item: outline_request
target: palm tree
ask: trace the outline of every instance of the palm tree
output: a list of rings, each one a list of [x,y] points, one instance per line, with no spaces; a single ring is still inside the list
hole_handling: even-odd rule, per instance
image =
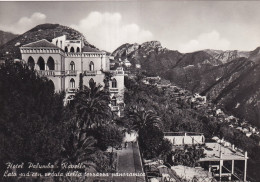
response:
[[[64,145],[63,158],[62,163],[75,164],[81,163],[85,165],[87,167],[95,166],[94,165],[93,161],[96,150],[96,149],[94,146],[95,143],[96,145],[96,140],[91,136],[85,136],[84,138],[80,137],[80,129],[78,128],[77,130],[71,133],[71,135],[68,140]]]
[[[85,86],[84,85],[84,89],[78,92],[75,97],[74,102],[77,114],[77,116],[80,121],[80,127],[83,129],[90,128],[94,126],[99,126],[103,124],[109,120],[111,116],[111,110],[109,106],[110,99],[109,92],[105,91],[101,89],[102,87],[103,86],[99,85],[97,87],[95,82],[91,83],[91,81],[89,84],[89,88]]]
[[[155,114],[152,110],[145,111],[143,108],[139,108],[135,107],[135,108],[132,107],[129,113],[129,119],[132,123],[132,129],[136,130],[138,132],[148,127],[157,127],[160,129],[162,126],[162,122],[160,117]]]

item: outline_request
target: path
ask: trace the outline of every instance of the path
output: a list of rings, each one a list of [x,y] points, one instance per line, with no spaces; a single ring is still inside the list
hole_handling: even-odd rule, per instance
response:
[[[128,144],[127,148],[123,148],[123,149],[118,151],[118,173],[143,173],[143,170],[140,155],[139,148],[137,143],[128,143]],[[130,176],[125,176],[123,177],[114,177],[114,180],[117,182],[145,182],[145,178],[140,176],[136,177]]]

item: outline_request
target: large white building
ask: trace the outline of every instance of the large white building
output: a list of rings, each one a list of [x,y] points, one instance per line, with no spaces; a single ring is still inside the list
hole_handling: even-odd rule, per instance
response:
[[[82,74],[83,85],[89,86],[89,82],[95,82],[104,86],[105,73],[108,72],[112,73],[112,78],[109,84],[109,89],[112,101],[111,104],[111,110],[119,115],[124,106],[124,73],[123,68],[117,68],[117,70],[110,70],[110,65],[109,56],[106,55],[106,52],[95,49],[85,46],[82,40],[67,40],[65,35],[53,39],[51,43],[44,39],[21,46],[20,49],[23,61],[26,62],[31,69],[35,69],[39,75],[47,77],[54,82],[56,92],[65,91],[66,95],[65,99],[65,103],[72,99],[79,88],[80,74]]]

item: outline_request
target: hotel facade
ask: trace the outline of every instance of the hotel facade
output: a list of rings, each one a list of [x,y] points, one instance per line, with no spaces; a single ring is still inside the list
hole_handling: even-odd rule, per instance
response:
[[[120,114],[124,107],[124,70],[120,67],[115,70],[110,70],[110,63],[109,58],[104,51],[100,51],[96,49],[84,45],[83,40],[67,40],[65,35],[52,39],[52,43],[44,39],[21,46],[20,50],[23,62],[27,63],[30,68],[35,70],[41,76],[47,77],[54,82],[56,92],[65,91],[65,104],[72,100],[79,88],[80,78],[80,74],[82,77],[83,85],[89,86],[89,82],[96,82],[104,87],[104,79],[107,72],[112,74],[111,80],[109,82],[109,90],[112,102],[111,103],[111,111],[120,116]]]

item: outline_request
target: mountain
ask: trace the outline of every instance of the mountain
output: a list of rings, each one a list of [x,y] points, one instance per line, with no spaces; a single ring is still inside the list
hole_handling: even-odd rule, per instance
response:
[[[85,46],[97,49],[96,47],[87,42],[88,41],[84,38],[83,34],[69,27],[57,24],[42,24],[35,27],[21,35],[18,36],[1,46],[0,47],[0,58],[3,57],[11,59],[17,58],[21,58],[19,47],[25,44],[26,44],[43,39],[45,39],[51,42],[51,40],[55,37],[61,36],[65,34],[67,35],[67,39],[73,40],[82,38],[83,37],[84,42]]]
[[[249,121],[253,124],[260,126],[260,58],[260,47],[259,47],[252,51],[242,51],[234,50],[230,51],[214,50],[209,49],[183,54],[175,50],[170,50],[161,46],[160,42],[156,41],[152,41],[141,44],[125,44],[116,49],[112,54],[115,58],[128,59],[133,65],[136,63],[140,63],[142,68],[147,71],[149,75],[158,75],[166,79],[170,80],[174,83],[195,93],[196,92],[206,96],[210,100],[221,107],[225,111],[236,116]]]
[[[0,30],[0,46],[4,44],[9,41],[18,36],[18,35],[8,32],[5,32]]]

